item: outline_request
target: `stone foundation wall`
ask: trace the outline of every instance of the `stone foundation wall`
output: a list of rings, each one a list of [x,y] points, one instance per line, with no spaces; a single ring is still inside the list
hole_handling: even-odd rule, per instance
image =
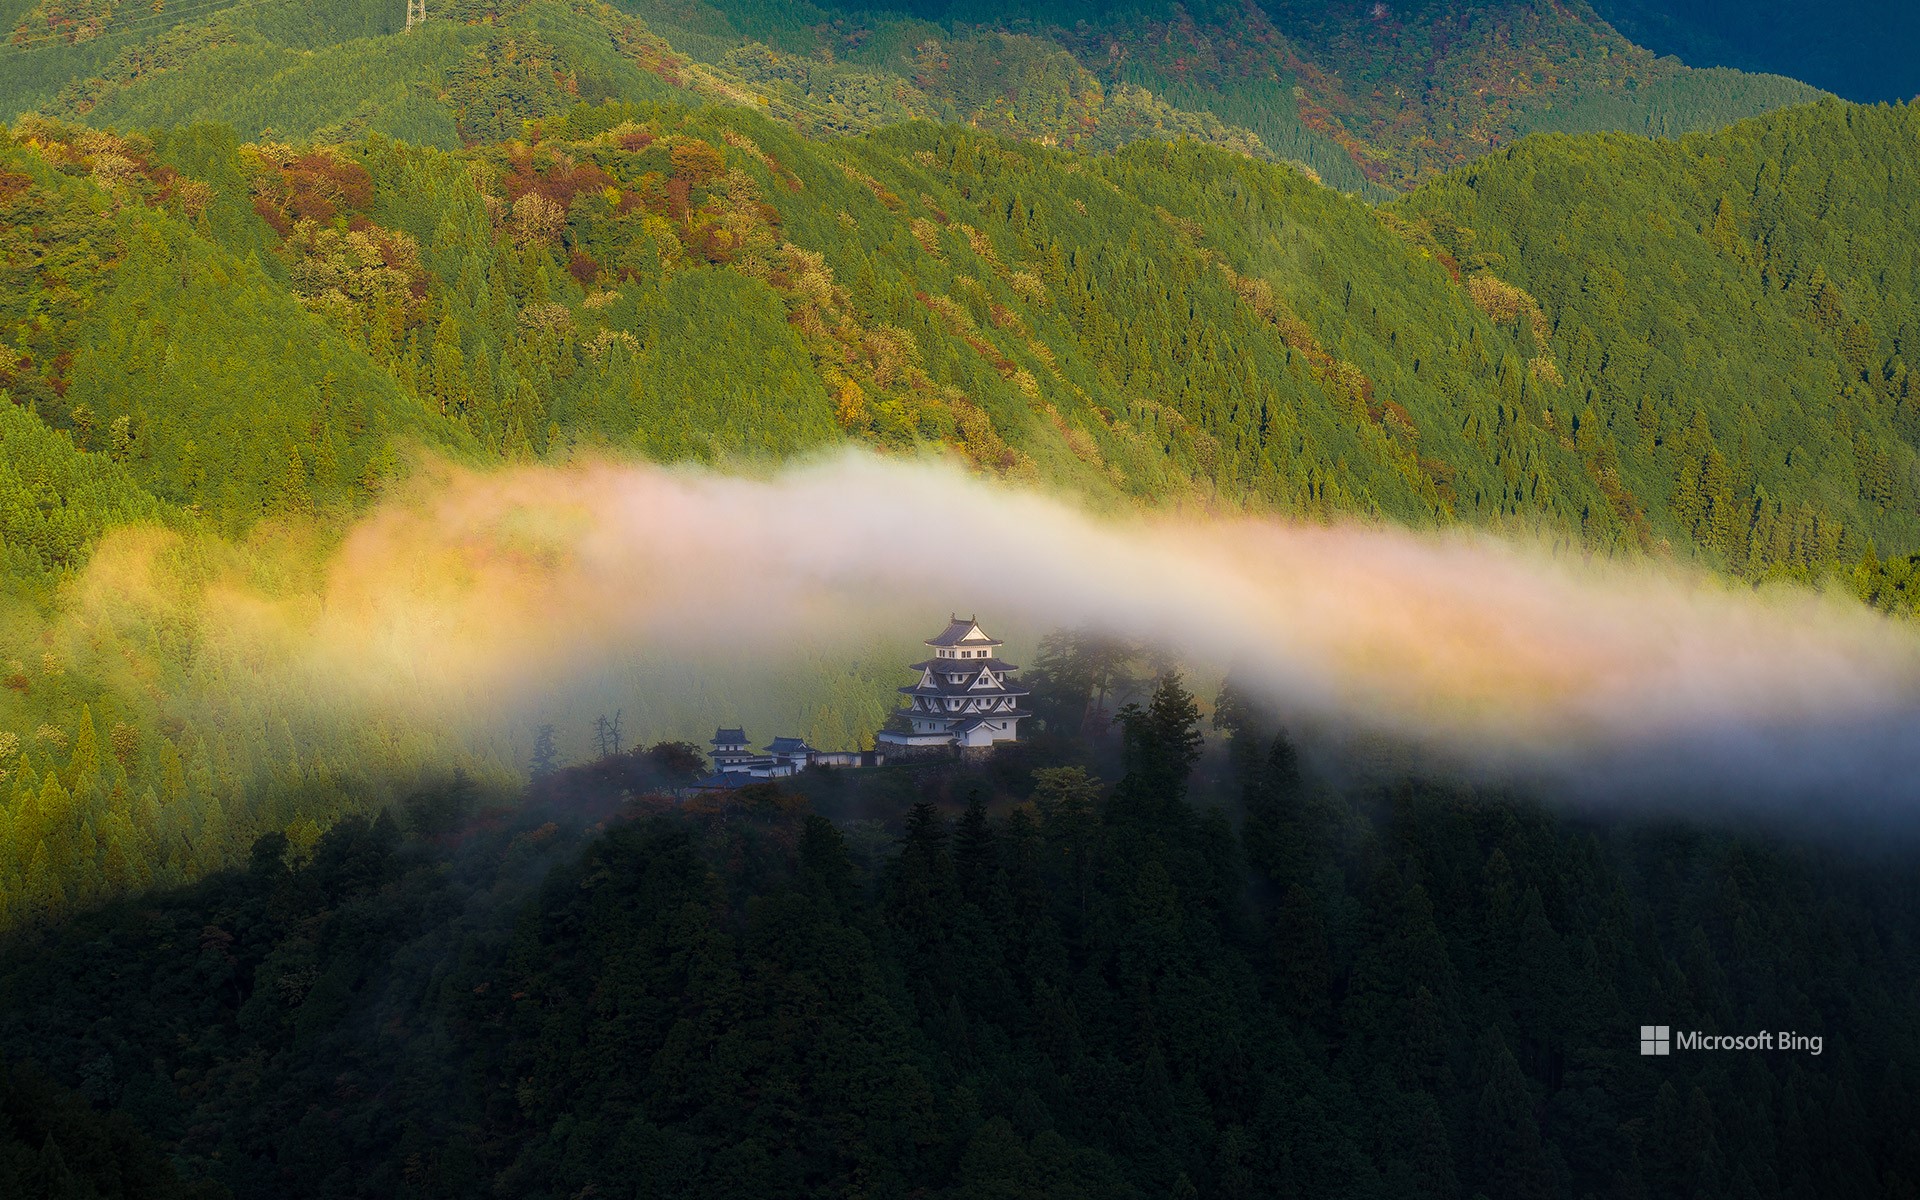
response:
[[[887,762],[910,762],[943,760],[957,757],[956,748],[949,744],[916,746],[892,744],[885,744],[877,748]]]

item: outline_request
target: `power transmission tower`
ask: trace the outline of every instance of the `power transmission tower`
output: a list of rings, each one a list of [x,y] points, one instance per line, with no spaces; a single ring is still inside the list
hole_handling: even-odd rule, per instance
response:
[[[427,19],[426,0],[407,0],[406,30],[411,31],[416,25],[423,24]]]
[[[622,710],[616,712],[611,721],[603,714],[597,720],[595,724],[596,739],[600,753],[603,758],[615,756],[623,751],[620,726]]]

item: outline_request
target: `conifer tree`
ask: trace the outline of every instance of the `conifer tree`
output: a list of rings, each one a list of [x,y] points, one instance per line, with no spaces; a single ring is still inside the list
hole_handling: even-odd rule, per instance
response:
[[[1475,1183],[1490,1196],[1511,1197],[1515,1200],[1544,1200],[1553,1194],[1551,1181],[1534,1112],[1534,1100],[1526,1081],[1498,1028],[1486,1029],[1475,1051],[1474,1076],[1480,1088],[1472,1119],[1471,1138]]]
[[[977,904],[984,904],[988,887],[999,869],[997,837],[988,820],[985,807],[978,790],[970,791],[968,804],[956,827],[953,854],[956,879],[962,895]]]
[[[1121,725],[1127,772],[1123,785],[1131,802],[1164,809],[1179,805],[1185,797],[1188,775],[1199,758],[1204,739],[1198,727],[1200,716],[1196,700],[1185,688],[1177,672],[1163,674],[1146,708],[1133,703],[1123,707],[1115,720]]]

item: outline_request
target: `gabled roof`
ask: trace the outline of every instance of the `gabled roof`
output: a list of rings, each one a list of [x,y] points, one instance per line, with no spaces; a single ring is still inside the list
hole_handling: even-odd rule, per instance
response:
[[[795,737],[776,737],[767,749],[767,753],[776,755],[785,754],[794,754],[804,752],[812,752],[812,748],[806,744],[803,738]]]
[[[1025,718],[1031,714],[1022,711],[1017,712],[994,712],[971,715],[965,719],[954,724],[951,728],[952,733],[963,735],[989,722],[999,723],[1018,718]]]
[[[1003,678],[998,684],[976,689],[972,684],[977,677],[969,674],[961,683],[949,683],[943,674],[937,674],[930,686],[923,681],[914,685],[898,688],[899,693],[913,695],[934,695],[954,697],[996,695],[1025,696],[1031,694],[1029,690],[1018,686]]]
[[[942,726],[949,730],[963,732],[987,721],[1009,721],[1029,718],[1033,715],[1031,710],[1015,708],[978,712],[922,712],[909,710],[908,714],[912,719]]]
[[[1019,667],[995,657],[988,658],[960,659],[936,658],[912,664],[909,669],[919,671],[932,670],[942,673],[956,673],[986,668],[1000,674],[1019,671]]]
[[[1027,718],[1033,716],[1031,710],[1017,708],[985,711],[967,715],[971,719],[995,722]]]
[[[748,740],[742,728],[718,728],[712,742],[715,746],[724,745],[745,745]]]
[[[963,645],[974,647],[997,646],[1005,644],[998,640],[993,639],[982,630],[974,617],[963,619],[953,616],[948,626],[939,634],[924,643],[937,648],[945,648]]]

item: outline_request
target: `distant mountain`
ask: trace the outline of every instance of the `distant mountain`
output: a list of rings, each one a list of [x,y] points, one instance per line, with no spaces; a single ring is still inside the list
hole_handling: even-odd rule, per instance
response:
[[[1624,35],[1662,54],[1675,55],[1696,66],[1721,66],[1791,75],[1858,102],[1901,101],[1920,96],[1920,5],[1882,0],[1593,0],[1598,11]]]
[[[754,105],[812,132],[857,132],[916,118],[956,122],[1069,149],[1103,149],[1143,137],[1189,137],[1263,157],[1299,161],[1341,191],[1399,190],[1537,130],[1664,133],[1708,128],[1819,96],[1813,88],[1781,77],[1689,68],[1630,44],[1586,7],[1519,0],[1284,0],[1106,5],[921,4],[899,11],[746,0],[433,0],[427,27],[397,41],[405,9],[397,0],[345,0],[319,12],[281,0],[117,10],[105,1],[1,0],[0,110],[149,125],[218,118],[243,135],[338,139],[368,128],[444,147],[501,136],[572,98],[687,98]],[[487,123],[461,116],[462,98],[480,77],[518,77],[523,87]],[[539,41],[531,58],[496,50],[507,30]]]

